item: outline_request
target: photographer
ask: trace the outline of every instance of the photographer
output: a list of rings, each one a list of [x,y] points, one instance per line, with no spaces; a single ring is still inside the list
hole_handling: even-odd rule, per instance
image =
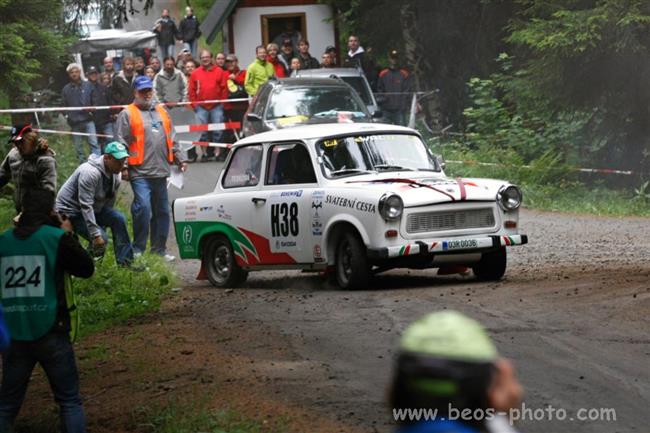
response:
[[[15,187],[14,196],[15,205],[17,213],[21,210],[25,191],[32,188],[41,188],[55,193],[57,184],[57,176],[55,154],[49,147],[46,140],[39,137],[37,133],[31,129],[31,125],[17,125],[12,128],[9,143],[13,143],[14,147],[8,153],[0,166],[0,188],[12,181]]]
[[[484,329],[479,323],[455,311],[447,310],[429,314],[410,325],[402,335],[395,370],[390,398],[394,418],[398,423],[397,433],[473,433],[516,432],[501,414],[521,404],[522,388],[515,375],[514,368],[509,360],[499,357],[496,348]],[[408,416],[409,411],[413,411],[427,410],[433,417]]]

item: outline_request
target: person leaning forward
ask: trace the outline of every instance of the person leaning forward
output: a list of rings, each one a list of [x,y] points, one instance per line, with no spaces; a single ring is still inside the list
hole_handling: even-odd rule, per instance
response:
[[[127,228],[126,218],[123,214],[114,208],[117,193],[121,180],[121,173],[125,165],[128,154],[126,147],[120,143],[114,141],[106,144],[103,155],[95,157],[91,156],[88,161],[77,168],[61,188],[56,199],[56,210],[70,219],[76,233],[90,241],[93,252],[96,257],[103,256],[108,238],[104,227],[111,227],[115,256],[117,264],[123,266],[130,266],[133,260],[133,251]]]
[[[145,250],[151,229],[151,252],[162,256],[167,260],[174,260],[174,257],[166,254],[166,243],[170,227],[171,219],[166,178],[171,175],[171,164],[177,164],[184,172],[187,163],[181,162],[179,149],[174,139],[174,132],[171,117],[162,104],[153,105],[153,83],[148,77],[140,76],[134,80],[135,101],[126,107],[119,115],[116,124],[116,139],[129,148],[128,169],[127,175],[134,194],[134,200],[131,207],[134,237],[133,245],[135,254],[142,254]]]
[[[55,154],[48,146],[47,141],[39,136],[30,125],[17,125],[12,127],[9,143],[14,145],[0,165],[0,189],[10,181],[14,183],[14,200],[17,213],[21,210],[24,193],[31,188],[41,188],[55,193],[57,184],[57,176]]]
[[[21,215],[16,227],[0,234],[0,290],[5,317],[12,338],[10,348],[3,353],[2,382],[0,389],[0,433],[9,432],[23,401],[35,364],[39,363],[45,372],[60,410],[61,424],[67,433],[85,433],[85,418],[79,390],[79,377],[69,333],[71,329],[70,314],[65,294],[66,273],[81,278],[90,278],[94,272],[94,261],[73,235],[70,221],[62,220],[53,214],[54,192],[34,187],[25,193]]]

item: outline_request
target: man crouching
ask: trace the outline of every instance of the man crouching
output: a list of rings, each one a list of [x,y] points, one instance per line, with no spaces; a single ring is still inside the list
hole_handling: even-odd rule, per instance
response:
[[[90,241],[95,256],[103,256],[108,238],[105,228],[110,227],[112,232],[115,256],[118,265],[129,266],[133,260],[133,250],[127,229],[125,216],[114,208],[117,191],[121,182],[121,172],[124,167],[128,153],[125,146],[117,142],[111,142],[106,145],[103,154],[99,156],[90,156],[88,161],[79,166],[62,187],[56,199],[56,210],[70,219],[76,233]]]

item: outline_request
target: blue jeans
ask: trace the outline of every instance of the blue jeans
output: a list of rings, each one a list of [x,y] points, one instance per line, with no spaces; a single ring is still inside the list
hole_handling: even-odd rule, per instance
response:
[[[209,110],[206,109],[200,106],[197,106],[196,111],[196,116],[200,124],[217,123],[223,123],[225,118],[224,115],[223,106],[220,104]],[[207,131],[202,133],[199,141],[206,141],[218,143],[221,142],[223,131]],[[215,154],[215,147],[208,147],[206,150],[206,155],[211,156]],[[220,148],[216,148],[218,154]]]
[[[81,398],[79,392],[79,379],[74,352],[67,333],[61,332],[51,332],[38,340],[31,342],[13,341],[9,349],[3,354],[2,383],[0,390],[0,433],[9,432],[12,424],[23,403],[32,372],[37,362],[41,365],[46,374],[56,401],[60,408],[60,415],[63,433],[85,433],[85,418]]]
[[[175,44],[171,44],[167,45],[159,45],[160,52],[160,56],[159,58],[162,62],[165,57],[174,57],[174,52]]]
[[[82,136],[74,135],[72,137],[79,161],[81,163],[85,162],[87,158],[83,146],[83,140],[87,139],[92,154],[97,155],[101,154],[97,139],[95,125],[93,121],[83,122],[84,123],[73,124],[71,127],[72,132],[78,132],[92,134],[92,135],[86,137]]]
[[[192,58],[197,58],[198,39],[195,39],[190,42],[184,42],[183,44],[183,48],[188,50],[192,53]]]
[[[153,254],[166,255],[166,243],[170,227],[171,214],[169,204],[166,178],[133,178],[130,182],[134,195],[134,199],[131,208],[134,238],[133,246],[135,252],[141,253],[145,251],[149,233],[151,242],[150,249]]]
[[[200,106],[197,106],[196,113],[197,118],[201,124],[216,123],[220,123],[224,122],[224,115],[223,106],[220,104],[209,110],[206,109]],[[205,131],[201,136],[200,140],[203,141],[220,142],[223,132],[224,131]]]
[[[108,240],[108,236],[104,228],[109,227],[112,233],[114,251],[117,264],[122,265],[127,265],[133,261],[133,247],[130,241],[125,217],[122,213],[111,207],[105,207],[99,213],[95,213],[96,224],[100,226],[100,234],[106,243]],[[85,221],[81,215],[75,215],[70,217],[75,233],[92,242],[90,238]]]
[[[114,128],[112,121],[100,126],[95,125],[96,130],[98,134],[107,135],[111,137],[98,137],[98,143],[99,141],[101,151],[103,152],[105,145],[113,141],[114,141]]]

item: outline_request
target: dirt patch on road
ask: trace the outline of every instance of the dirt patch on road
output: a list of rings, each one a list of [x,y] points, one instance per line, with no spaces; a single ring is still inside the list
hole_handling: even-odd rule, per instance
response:
[[[255,328],[205,326],[195,307],[215,303],[208,290],[195,290],[188,294],[179,294],[166,301],[160,313],[152,314],[87,338],[78,344],[76,348],[89,431],[97,433],[120,432],[150,432],[154,430],[150,416],[168,405],[179,405],[186,408],[203,407],[216,410],[232,411],[262,425],[261,431],[312,432],[354,432],[358,430],[294,404],[288,398],[268,389],[268,384],[279,380],[297,364],[303,363],[282,342],[281,336]],[[38,368],[34,374],[27,398],[17,422],[18,431],[51,433],[53,425],[58,425],[57,407],[53,401],[44,373]],[[264,345],[268,360],[247,356],[246,347],[239,347],[242,341],[249,347]]]

